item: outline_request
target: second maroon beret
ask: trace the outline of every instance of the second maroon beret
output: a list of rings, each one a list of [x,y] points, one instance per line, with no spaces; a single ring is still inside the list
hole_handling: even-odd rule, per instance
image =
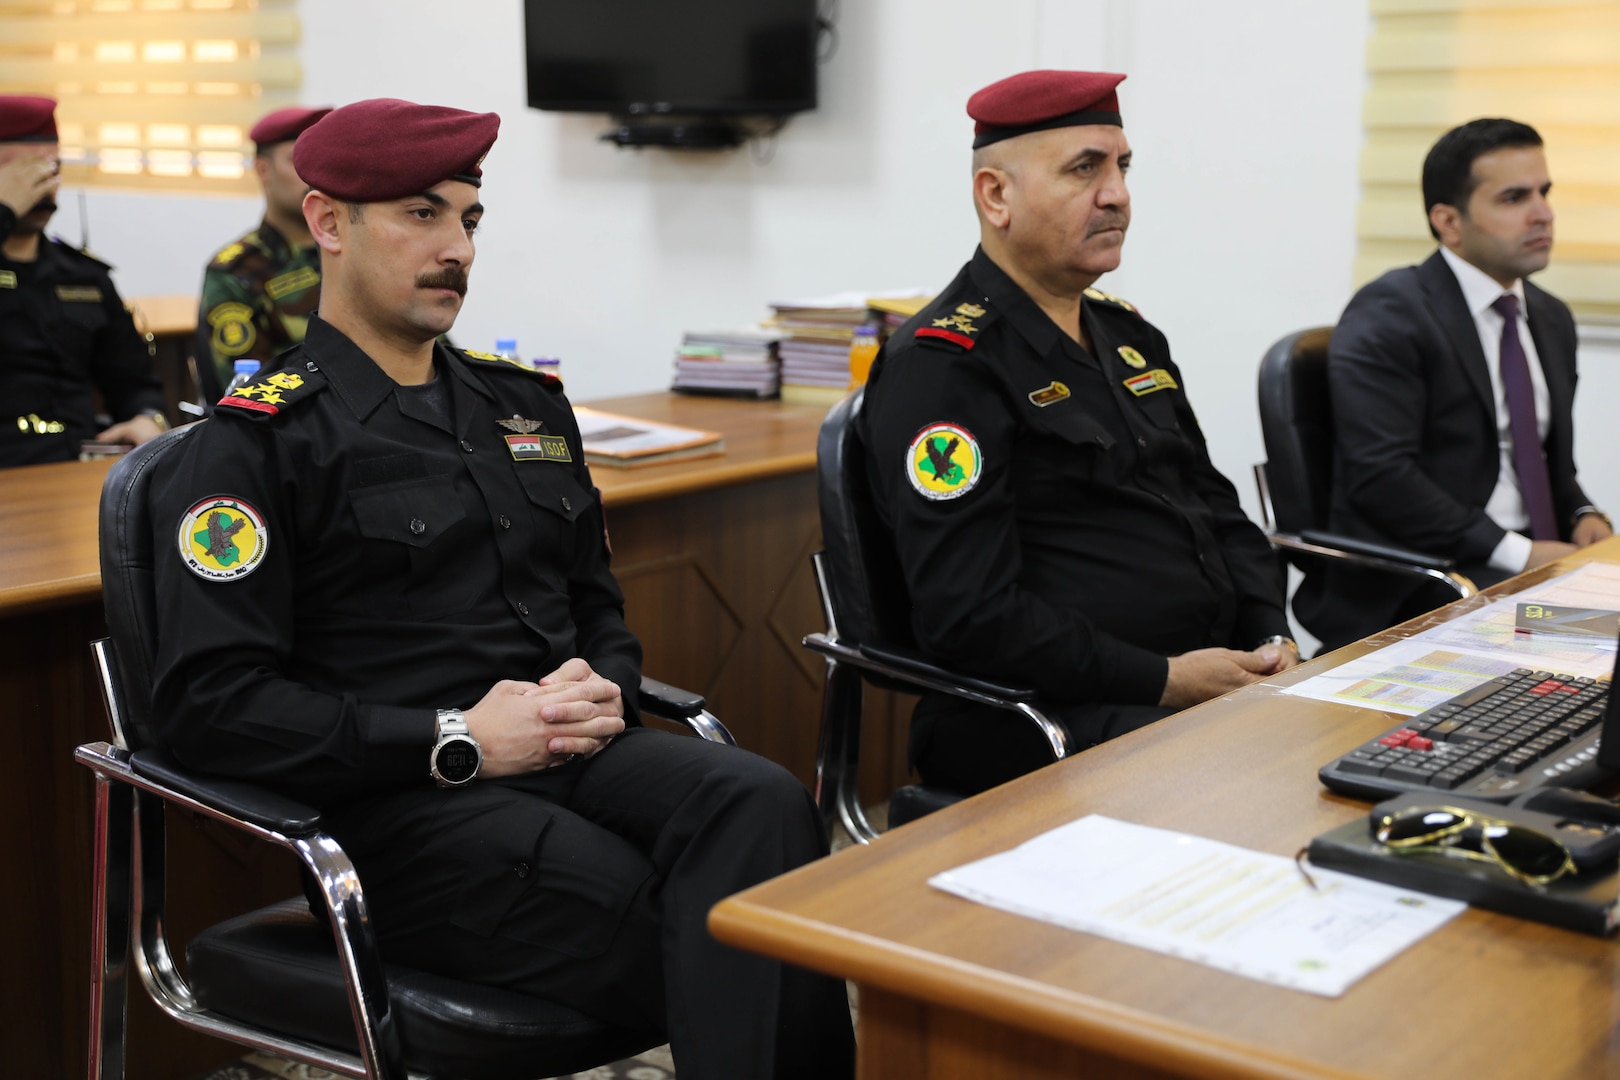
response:
[[[57,142],[58,136],[54,113],[57,102],[53,98],[35,95],[0,95],[0,142]]]
[[[500,120],[496,113],[476,113],[439,106],[420,105],[397,99],[370,99],[334,109],[302,133],[295,144],[293,162],[299,177],[315,189],[347,202],[381,202],[415,195],[453,178],[477,186],[481,183],[481,162],[497,138]]]
[[[979,90],[967,101],[967,114],[976,121],[974,149],[1023,134],[1062,127],[1100,124],[1123,126],[1115,89],[1127,76],[1113,73],[1051,70],[1035,70],[1008,77]]]
[[[331,107],[314,108],[295,106],[276,110],[262,117],[249,131],[249,138],[261,149],[274,144],[294,139],[310,126],[332,111]]]

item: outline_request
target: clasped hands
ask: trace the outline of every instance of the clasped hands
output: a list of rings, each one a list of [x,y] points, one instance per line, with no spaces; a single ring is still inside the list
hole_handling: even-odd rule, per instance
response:
[[[478,775],[488,778],[515,775],[544,769],[578,756],[591,757],[625,729],[622,693],[619,685],[595,673],[584,659],[573,658],[537,682],[505,680],[494,685],[476,705],[464,712],[469,731],[483,751],[483,764]]]

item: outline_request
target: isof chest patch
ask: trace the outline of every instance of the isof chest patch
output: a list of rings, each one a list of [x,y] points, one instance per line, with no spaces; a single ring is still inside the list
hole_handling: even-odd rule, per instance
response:
[[[573,461],[568,443],[565,437],[557,435],[533,434],[513,434],[504,436],[514,459],[520,461],[536,460],[569,463]]]
[[[1134,395],[1139,397],[1164,389],[1175,389],[1179,388],[1173,376],[1166,369],[1154,369],[1123,381],[1123,385]]]
[[[911,485],[923,497],[932,501],[943,501],[960,497],[974,488],[982,476],[983,460],[979,445],[967,429],[950,422],[935,422],[924,427],[913,440],[907,450],[906,470]]]
[[[268,550],[269,533],[262,515],[249,503],[232,495],[215,495],[193,504],[181,517],[177,535],[180,557],[190,571],[204,580],[222,582],[238,580],[253,572],[262,562]]]

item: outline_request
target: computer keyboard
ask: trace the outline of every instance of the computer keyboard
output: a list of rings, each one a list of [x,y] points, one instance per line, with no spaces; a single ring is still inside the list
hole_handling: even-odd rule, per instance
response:
[[[1613,775],[1596,764],[1603,719],[1608,705],[1610,681],[1519,669],[1466,692],[1404,722],[1383,735],[1321,767],[1319,777],[1328,788],[1361,797],[1379,799],[1406,791],[1453,791],[1479,796],[1511,796],[1533,787],[1550,784],[1583,789]]]

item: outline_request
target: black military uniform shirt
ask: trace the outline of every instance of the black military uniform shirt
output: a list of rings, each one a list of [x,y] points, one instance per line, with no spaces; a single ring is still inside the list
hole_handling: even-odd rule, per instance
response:
[[[1035,687],[1047,701],[1158,704],[1167,676],[1167,657],[1211,645],[1248,649],[1272,634],[1287,634],[1281,569],[1262,533],[1244,516],[1232,486],[1213,466],[1164,336],[1124,302],[1089,289],[1080,309],[1093,353],[1069,338],[981,249],[940,297],[892,337],[874,366],[863,407],[861,431],[877,506],[896,540],[920,645],[960,669]]]
[[[0,467],[77,459],[80,443],[98,434],[96,391],[115,421],[124,421],[143,412],[164,409],[161,384],[153,372],[151,358],[111,280],[106,264],[56,241],[42,237],[36,261],[17,263],[0,254]],[[0,243],[9,236],[17,220],[10,209],[0,205]]]
[[[431,785],[428,764],[437,708],[471,708],[500,679],[538,679],[575,655],[624,689],[629,723],[640,669],[640,647],[623,623],[621,594],[609,571],[603,522],[570,407],[556,379],[501,360],[435,346],[436,387],[401,387],[341,333],[315,317],[305,341],[219,407],[153,480],[159,624],[154,692],[157,716],[168,718],[163,741],[182,762],[200,770],[255,780],[323,807],[407,785]]]

